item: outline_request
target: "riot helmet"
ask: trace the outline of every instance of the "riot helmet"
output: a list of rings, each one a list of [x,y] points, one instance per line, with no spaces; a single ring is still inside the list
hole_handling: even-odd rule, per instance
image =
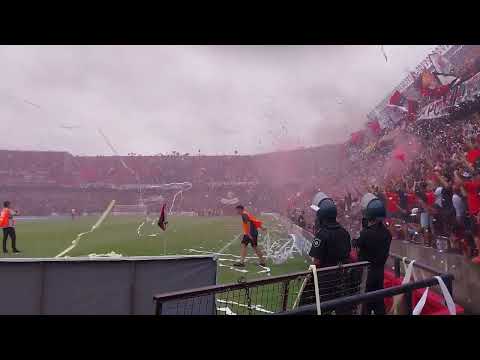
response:
[[[362,216],[367,220],[381,219],[386,217],[386,213],[385,204],[377,197],[371,193],[367,193],[362,197],[360,205],[361,205]]]
[[[325,220],[336,220],[337,214],[337,210],[335,202],[323,192],[318,192],[314,197],[311,204],[310,208],[316,212],[317,218],[318,221],[322,222]]]

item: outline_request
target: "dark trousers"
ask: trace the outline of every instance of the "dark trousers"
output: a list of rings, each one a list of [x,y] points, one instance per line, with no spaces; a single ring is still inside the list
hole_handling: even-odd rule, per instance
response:
[[[6,227],[8,228],[3,228],[3,251],[5,252],[9,251],[7,249],[7,240],[9,236],[12,242],[12,249],[15,250],[16,250],[16,237],[15,228],[13,227]]]
[[[384,285],[384,268],[372,268],[369,272],[367,277],[366,286],[366,292],[369,292],[383,289]],[[385,315],[385,309],[384,302],[383,298],[366,304],[366,311],[369,316],[373,311],[375,315]]]

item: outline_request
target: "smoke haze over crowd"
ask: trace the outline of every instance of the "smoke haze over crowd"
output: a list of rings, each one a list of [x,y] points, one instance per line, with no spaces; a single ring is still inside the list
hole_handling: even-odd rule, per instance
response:
[[[2,149],[68,151],[74,154],[112,154],[96,130],[100,127],[110,138],[120,153],[154,154],[175,152],[195,154],[200,149],[203,154],[231,154],[236,150],[243,155],[297,147],[327,144],[346,140],[350,132],[359,129],[366,121],[366,114],[426,56],[433,46],[384,46],[388,60],[383,56],[379,45],[366,46],[0,46],[0,60],[2,83],[0,87],[0,114],[3,126]]]

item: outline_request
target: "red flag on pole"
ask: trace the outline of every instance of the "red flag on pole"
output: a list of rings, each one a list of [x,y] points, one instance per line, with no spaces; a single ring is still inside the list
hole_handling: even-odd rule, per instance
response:
[[[166,221],[165,208],[166,204],[164,204],[162,208],[158,222],[158,226],[164,231],[166,230],[166,225],[169,223]]]

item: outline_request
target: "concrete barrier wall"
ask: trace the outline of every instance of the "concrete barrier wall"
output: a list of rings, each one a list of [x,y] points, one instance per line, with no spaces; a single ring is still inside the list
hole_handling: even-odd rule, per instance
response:
[[[154,314],[153,294],[174,291],[216,284],[217,262],[212,256],[176,256],[169,257],[79,258],[55,259],[0,259],[0,314],[23,315],[55,314],[62,315],[103,315]],[[212,302],[212,307],[216,305]]]
[[[434,249],[401,241],[392,241],[391,248],[391,252],[401,256],[405,256],[430,266],[442,272],[448,272],[453,274],[455,278],[453,285],[454,300],[465,308],[466,312],[474,314],[480,314],[480,266],[474,264],[468,259],[461,255],[446,253],[440,253]]]

